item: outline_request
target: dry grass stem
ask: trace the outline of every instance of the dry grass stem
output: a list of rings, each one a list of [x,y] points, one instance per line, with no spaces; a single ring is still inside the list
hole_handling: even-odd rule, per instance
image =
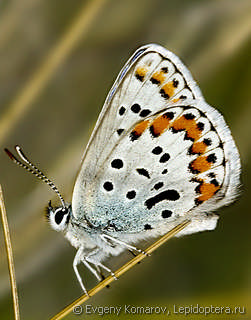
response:
[[[15,271],[14,266],[13,255],[9,230],[8,223],[4,201],[2,189],[1,184],[0,187],[0,205],[2,221],[6,250],[7,254],[8,264],[10,279],[12,293],[14,310],[15,320],[20,320],[19,306],[18,299],[17,288],[15,276]]]
[[[72,51],[79,43],[85,34],[87,33],[90,26],[103,6],[108,0],[91,0],[86,3],[85,1],[82,8],[72,24],[48,55],[40,67],[36,70],[31,78],[24,86],[21,91],[10,105],[2,116],[0,122],[0,145],[18,121],[31,106],[37,96],[38,96],[49,80],[58,68],[66,59]]]
[[[73,311],[74,307],[79,306],[97,293],[109,284],[114,281],[114,276],[109,276],[88,292],[89,296],[83,295],[53,317],[52,316],[51,320],[57,320],[62,319],[71,312]],[[175,227],[145,250],[145,253],[150,254],[186,227],[191,221],[187,219]],[[147,256],[143,253],[140,253],[116,271],[114,273],[117,279],[118,278],[127,271]]]

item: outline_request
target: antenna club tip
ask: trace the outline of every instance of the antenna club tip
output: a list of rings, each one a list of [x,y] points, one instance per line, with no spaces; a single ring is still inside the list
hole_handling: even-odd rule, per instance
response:
[[[11,160],[14,160],[15,158],[13,154],[6,148],[4,148],[4,150]]]

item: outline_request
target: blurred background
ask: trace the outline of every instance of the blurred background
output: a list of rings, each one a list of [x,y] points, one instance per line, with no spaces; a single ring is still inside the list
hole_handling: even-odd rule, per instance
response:
[[[128,58],[140,45],[157,42],[177,54],[188,67],[199,84],[207,102],[222,112],[232,131],[242,159],[242,195],[234,205],[219,210],[220,220],[216,230],[192,235],[170,241],[142,263],[135,267],[120,279],[87,302],[95,306],[166,306],[172,310],[173,305],[238,306],[246,308],[246,315],[217,315],[223,319],[251,319],[248,314],[251,284],[250,267],[250,206],[251,138],[251,0],[178,0],[174,1],[158,0],[92,0],[88,1],[46,0],[0,0],[0,147],[12,148],[16,144],[20,144],[32,160],[53,179],[67,201],[71,201],[72,190],[82,154],[106,96],[116,76]],[[13,164],[1,150],[0,155],[0,182],[3,188],[12,239],[22,319],[48,319],[82,294],[72,268],[75,250],[61,234],[53,231],[45,221],[44,211],[49,199],[58,204],[58,198],[42,183]],[[12,304],[2,228],[0,234],[0,319],[12,319]],[[107,264],[115,270],[132,256],[126,253],[118,258],[109,260]],[[97,282],[85,268],[79,267],[88,289],[92,288]],[[171,315],[172,319],[203,319],[202,315]],[[98,315],[78,316],[71,314],[66,319],[88,318],[97,319]],[[215,319],[216,315],[209,315],[206,319]],[[129,315],[120,315],[122,319],[128,319]],[[150,318],[146,315],[138,318]]]

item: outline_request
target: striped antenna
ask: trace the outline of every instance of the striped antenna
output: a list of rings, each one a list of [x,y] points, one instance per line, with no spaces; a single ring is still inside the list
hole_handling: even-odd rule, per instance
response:
[[[20,157],[25,163],[20,162],[6,147],[4,150],[12,161],[27,171],[31,173],[44,182],[57,194],[60,199],[64,209],[65,208],[66,208],[64,200],[58,189],[52,181],[46,177],[44,173],[39,169],[29,160],[20,147],[20,146],[16,145],[15,148],[17,152]]]

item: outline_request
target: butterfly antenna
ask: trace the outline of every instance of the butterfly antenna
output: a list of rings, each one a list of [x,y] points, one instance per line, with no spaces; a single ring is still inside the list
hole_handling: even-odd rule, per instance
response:
[[[64,200],[58,189],[52,181],[46,177],[44,173],[39,169],[29,160],[20,147],[20,146],[16,145],[15,148],[17,152],[20,157],[25,163],[20,162],[6,147],[4,150],[11,160],[18,165],[23,168],[27,171],[31,173],[44,182],[58,195],[64,208],[66,208]]]

